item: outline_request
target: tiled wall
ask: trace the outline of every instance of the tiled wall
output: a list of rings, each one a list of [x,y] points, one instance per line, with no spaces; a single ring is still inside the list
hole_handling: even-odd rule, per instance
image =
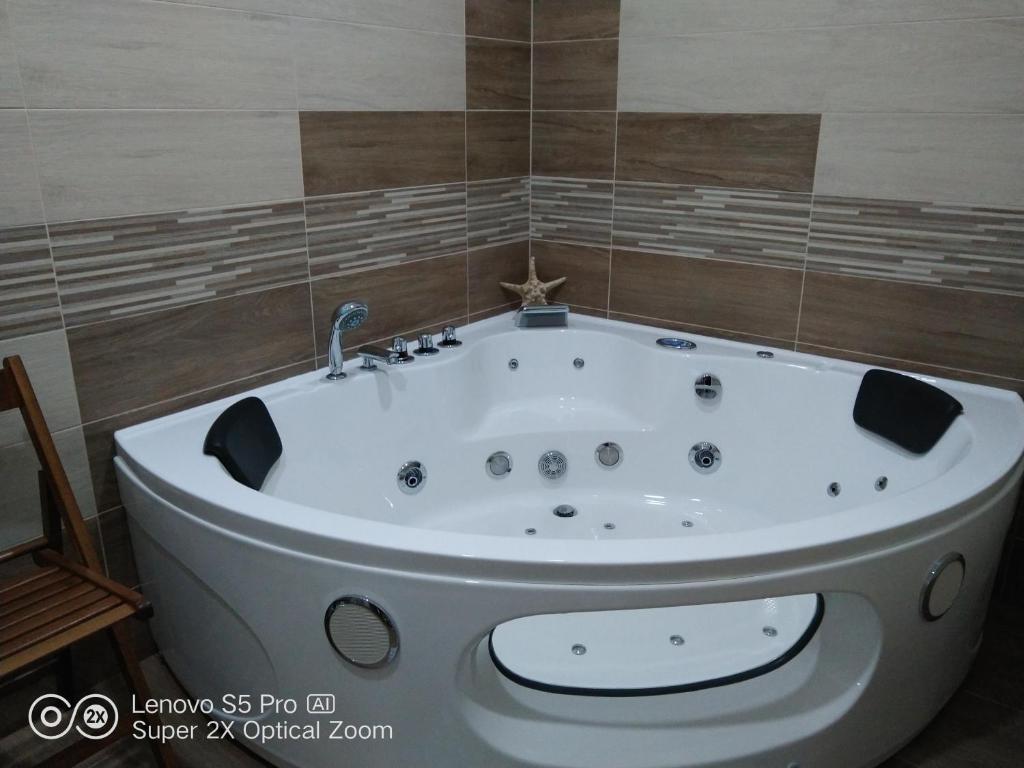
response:
[[[351,344],[471,320],[510,305],[495,281],[521,279],[528,247],[537,258],[542,277],[570,276],[559,297],[585,311],[1024,389],[1024,96],[1018,75],[1024,31],[1024,0],[972,3],[919,0],[912,3],[697,0],[88,0],[0,0],[0,353],[26,356],[81,499],[102,538],[109,571],[131,583],[135,578],[110,461],[114,429],[321,365],[329,312],[345,297],[368,298],[373,315]],[[6,538],[29,536],[34,488],[24,436],[8,413],[0,422]],[[1006,584],[1022,584],[1020,554]],[[1010,545],[1024,553],[1021,529]]]
[[[344,299],[364,298],[372,310],[365,327],[345,337],[350,345],[476,319],[509,306],[496,281],[525,278],[529,230],[530,0],[178,0],[0,0],[0,356],[19,352],[25,359],[111,575],[134,585],[135,574],[112,466],[112,434],[117,428],[323,365],[330,312]],[[0,546],[29,538],[39,529],[33,456],[15,413],[0,415]]]
[[[773,0],[534,0],[534,33],[531,248],[543,279],[569,275],[561,297],[581,311],[984,383],[1024,392],[1024,86],[1020,75],[1024,39],[1024,0],[978,3]],[[1003,586],[1024,601],[1024,521],[1012,537]]]

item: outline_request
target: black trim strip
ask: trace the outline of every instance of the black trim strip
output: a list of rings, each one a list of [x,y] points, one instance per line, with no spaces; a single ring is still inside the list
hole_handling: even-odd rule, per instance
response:
[[[547,684],[526,678],[508,669],[497,656],[493,647],[493,629],[488,636],[488,649],[490,657],[495,666],[501,673],[514,682],[525,687],[550,693],[599,697],[629,697],[661,695],[696,691],[738,683],[766,674],[783,666],[796,657],[809,643],[816,633],[823,619],[825,611],[825,602],[823,596],[818,592],[815,614],[802,636],[784,653],[775,659],[761,666],[729,676],[680,685],[648,688],[585,688]]]

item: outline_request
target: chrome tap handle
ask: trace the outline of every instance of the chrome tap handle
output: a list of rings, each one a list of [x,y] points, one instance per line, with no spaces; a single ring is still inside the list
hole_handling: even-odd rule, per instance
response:
[[[416,359],[408,352],[408,344],[405,338],[399,336],[393,338],[392,349],[396,356],[395,362],[399,364],[403,364],[412,362]]]
[[[442,340],[439,344],[439,346],[447,348],[456,347],[463,343],[456,338],[456,327],[449,325],[442,328]]]
[[[439,349],[433,345],[433,335],[429,333],[424,334],[420,334],[418,340],[419,345],[415,352],[418,355],[433,355],[438,353]]]

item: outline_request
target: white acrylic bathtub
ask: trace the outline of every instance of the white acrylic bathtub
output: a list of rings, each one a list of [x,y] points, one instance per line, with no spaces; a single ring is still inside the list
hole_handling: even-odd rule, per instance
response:
[[[233,481],[217,460],[201,452],[210,424],[237,396],[117,432],[117,470],[144,589],[155,605],[154,632],[167,661],[193,696],[208,698],[254,749],[281,766],[531,766],[645,768],[704,766],[860,768],[875,765],[915,736],[960,684],[977,649],[998,558],[1019,488],[1024,447],[1024,404],[1016,394],[958,382],[927,379],[959,399],[965,410],[929,454],[913,455],[856,426],[850,414],[866,366],[778,350],[768,359],[756,347],[695,336],[696,350],[666,349],[654,341],[679,333],[573,315],[568,329],[517,330],[507,314],[460,329],[464,345],[409,365],[364,372],[349,361],[347,380],[328,382],[319,371],[245,393],[263,398],[281,434],[284,452],[260,493]],[[329,642],[324,624],[334,602],[345,595],[367,598],[390,617],[398,642],[387,662],[373,669],[350,664]],[[924,587],[937,563],[959,563],[965,563],[962,587],[943,617],[926,621],[921,601],[952,599],[947,578],[929,598]],[[330,721],[392,727],[369,738],[303,738],[291,727]],[[232,713],[228,694],[294,698],[297,712]],[[689,462],[690,447],[704,440],[716,444],[722,456],[713,473],[699,473]],[[424,463],[428,478],[413,495],[400,491],[395,474],[410,459]],[[557,480],[540,476],[537,459],[549,449],[563,453],[569,470]],[[707,372],[722,380],[722,394],[710,402],[695,396],[694,381]],[[334,693],[335,715],[306,714],[307,694]],[[606,441],[622,446],[622,462],[611,469],[595,460],[595,448]],[[511,456],[512,472],[494,478],[484,464],[496,450]],[[578,510],[572,518],[551,514],[562,503]]]

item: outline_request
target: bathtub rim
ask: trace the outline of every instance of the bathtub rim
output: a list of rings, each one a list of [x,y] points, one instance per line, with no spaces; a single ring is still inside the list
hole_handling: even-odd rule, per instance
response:
[[[632,571],[652,566],[707,570],[711,564],[732,564],[731,575],[753,575],[763,570],[741,564],[768,558],[781,562],[805,563],[856,555],[883,548],[895,540],[911,539],[954,521],[959,513],[986,503],[1017,484],[1024,470],[1024,403],[1016,392],[910,373],[926,381],[1009,403],[1023,429],[1016,439],[1017,457],[1007,456],[994,479],[966,494],[955,495],[956,470],[963,472],[963,461],[935,480],[900,495],[826,515],[745,531],[702,535],[698,537],[642,538],[606,541],[563,539],[533,539],[528,544],[508,536],[467,533],[418,527],[322,510],[260,493],[231,481],[227,474],[205,495],[167,481],[132,454],[133,437],[166,427],[186,417],[218,413],[230,403],[255,394],[269,398],[302,396],[302,388],[321,383],[323,368],[116,431],[117,475],[136,483],[160,499],[215,526],[248,537],[312,554],[343,552],[350,561],[388,563],[387,567],[399,567],[410,558],[423,562],[429,571],[439,567],[452,572],[488,573],[488,565],[511,573],[538,568]],[[588,316],[573,316],[573,327],[584,330],[617,331],[644,343],[677,331]],[[874,366],[780,349],[775,362],[828,371],[860,373]],[[468,342],[503,333],[559,333],[565,329],[514,330],[508,313],[467,325],[461,334]],[[748,358],[764,346],[688,334],[707,352]],[[865,517],[885,519],[888,525],[858,525]],[[655,353],[675,355],[695,353],[658,348]],[[916,514],[899,513],[900,508],[914,507]],[[767,531],[772,532],[770,547],[765,542]],[[701,577],[710,579],[728,577],[720,574]],[[514,556],[528,549],[530,556]],[[975,450],[973,438],[967,453]]]

